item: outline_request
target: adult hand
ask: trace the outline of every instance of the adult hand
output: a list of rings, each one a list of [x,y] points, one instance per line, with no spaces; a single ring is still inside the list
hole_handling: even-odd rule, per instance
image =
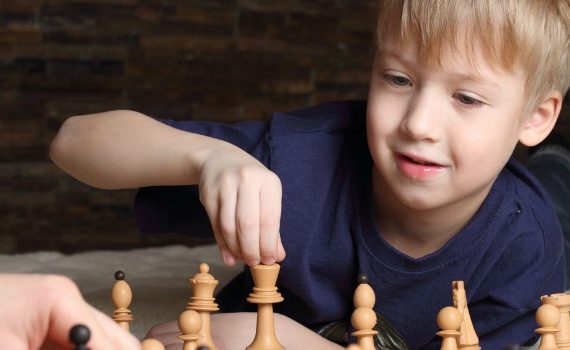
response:
[[[73,348],[68,339],[70,329],[75,325],[80,323],[89,327],[91,331],[91,339],[88,346],[94,350],[102,349],[109,350],[130,350],[141,349],[135,337],[124,331],[108,317],[85,302],[74,282],[63,276],[31,274],[0,274],[0,343],[3,349],[20,350],[38,349],[45,350],[67,350]]]

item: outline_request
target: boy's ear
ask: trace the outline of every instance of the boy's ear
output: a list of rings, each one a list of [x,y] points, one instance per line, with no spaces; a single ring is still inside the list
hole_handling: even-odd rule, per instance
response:
[[[520,133],[519,141],[526,146],[531,147],[536,145],[543,141],[549,134],[553,128],[558,118],[561,109],[562,101],[562,96],[560,92],[556,91],[550,91],[543,99],[527,118]]]

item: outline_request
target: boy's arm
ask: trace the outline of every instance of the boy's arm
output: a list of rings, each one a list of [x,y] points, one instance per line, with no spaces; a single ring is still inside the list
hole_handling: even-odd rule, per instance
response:
[[[285,254],[279,235],[281,208],[281,184],[279,178],[256,159],[240,148],[224,141],[172,128],[139,113],[130,111],[114,111],[70,118],[64,124],[51,145],[50,154],[55,163],[76,178],[92,186],[105,189],[131,188],[149,186],[199,184],[200,200],[207,212],[223,259],[229,265],[233,265],[239,259],[252,266],[262,262],[268,264],[285,259]]]
[[[133,111],[120,110],[103,113],[72,117],[65,121],[50,147],[50,156],[57,165],[80,181],[97,188],[112,189],[135,188],[156,185],[176,185],[197,184],[199,180],[198,172],[201,164],[214,153],[223,152],[243,153],[244,157],[248,155],[237,147],[223,141],[200,135],[186,132],[167,126],[149,117]]]

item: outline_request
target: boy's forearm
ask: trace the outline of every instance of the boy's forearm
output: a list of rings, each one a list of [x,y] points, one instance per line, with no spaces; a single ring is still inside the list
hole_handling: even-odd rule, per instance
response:
[[[227,143],[204,136],[189,133],[172,128],[139,113],[131,111],[113,111],[102,113],[68,118],[50,146],[50,156],[55,163],[71,175],[85,183],[98,188],[111,189],[133,188],[154,185],[170,185],[197,184],[200,164],[210,151],[220,147],[234,147]]]

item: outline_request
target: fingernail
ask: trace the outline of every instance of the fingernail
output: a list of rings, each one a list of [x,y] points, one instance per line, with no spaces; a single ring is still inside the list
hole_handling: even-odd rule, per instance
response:
[[[271,265],[275,263],[277,261],[273,258],[269,257],[265,257],[263,258],[262,259],[262,263],[265,265]]]
[[[246,264],[249,266],[255,266],[260,264],[259,260],[255,259],[251,259],[246,262]]]
[[[235,259],[232,254],[226,251],[221,255],[223,256],[224,262],[226,265],[231,266],[235,265]]]

